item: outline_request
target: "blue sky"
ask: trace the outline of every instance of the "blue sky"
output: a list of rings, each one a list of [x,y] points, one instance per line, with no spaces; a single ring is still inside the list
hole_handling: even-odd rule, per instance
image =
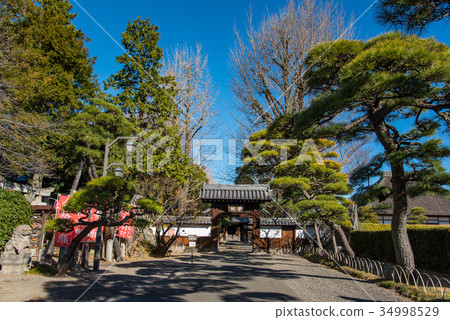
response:
[[[116,56],[123,54],[122,50],[114,41],[121,42],[121,33],[125,31],[127,22],[140,16],[145,19],[149,17],[154,25],[158,26],[161,34],[159,45],[164,52],[168,52],[178,45],[187,45],[193,47],[200,42],[203,52],[208,54],[210,73],[219,91],[214,108],[218,111],[217,121],[218,125],[209,138],[232,138],[228,131],[233,131],[236,125],[232,116],[233,108],[233,97],[229,88],[229,53],[234,43],[234,27],[241,31],[245,31],[247,16],[251,6],[255,24],[268,12],[276,12],[287,1],[273,0],[224,0],[220,1],[210,0],[177,0],[173,1],[133,0],[124,1],[112,0],[69,0],[74,6],[72,11],[79,13],[73,23],[91,39],[87,44],[91,55],[97,58],[94,69],[99,81],[103,82],[110,75],[116,72],[120,67],[115,61]],[[374,6],[355,23],[355,36],[360,39],[365,40],[389,30],[377,24],[374,18]],[[352,14],[356,19],[375,1],[371,0],[361,0],[357,1],[340,0],[348,16]],[[431,26],[423,36],[433,36],[438,40],[450,46],[450,33],[446,24],[442,23],[436,23]],[[221,176],[228,163],[227,153],[224,153],[224,160],[211,163],[210,170],[217,183],[222,181]],[[450,161],[445,161],[446,167],[450,169]],[[449,138],[445,137],[446,144],[450,143]],[[227,146],[225,140],[225,151]]]

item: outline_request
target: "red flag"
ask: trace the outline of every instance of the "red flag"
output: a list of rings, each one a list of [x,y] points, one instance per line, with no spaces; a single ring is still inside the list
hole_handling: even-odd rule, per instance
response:
[[[133,235],[133,226],[131,226],[132,219],[130,220],[129,220],[121,226],[119,226],[117,232],[117,236],[123,238],[131,239]],[[121,214],[121,220],[122,220],[130,213],[123,210]]]
[[[56,232],[55,235],[54,245],[57,247],[69,247],[72,240],[73,240],[74,236],[74,231],[68,233],[60,232]]]

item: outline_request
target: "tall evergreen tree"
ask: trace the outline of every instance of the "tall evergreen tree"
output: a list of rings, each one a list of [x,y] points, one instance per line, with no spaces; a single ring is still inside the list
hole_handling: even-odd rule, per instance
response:
[[[93,73],[93,64],[95,59],[90,57],[84,42],[89,41],[81,30],[77,30],[72,22],[76,15],[70,12],[72,7],[67,0],[44,0],[40,1],[26,0],[0,0],[0,15],[2,42],[2,49],[0,53],[0,77],[5,85],[2,91],[8,99],[2,99],[1,112],[2,121],[9,118],[10,123],[3,128],[10,130],[0,137],[2,141],[0,146],[3,150],[2,163],[8,175],[22,174],[36,175],[36,180],[42,180],[42,176],[51,174],[59,163],[67,164],[70,153],[57,157],[61,145],[54,142],[63,140],[59,134],[63,131],[61,124],[72,117],[75,110],[80,111],[98,88]],[[67,173],[71,171],[71,166],[61,166],[61,170]],[[21,135],[22,141],[16,141]]]
[[[392,235],[397,264],[414,269],[414,258],[406,230],[408,214],[407,201],[408,195],[417,195],[425,192],[446,190],[438,186],[449,183],[450,176],[441,165],[440,159],[450,155],[450,150],[441,145],[441,140],[433,137],[441,124],[449,126],[450,58],[449,47],[432,39],[422,39],[415,36],[407,36],[400,33],[387,33],[374,38],[366,42],[342,40],[333,44],[327,43],[319,45],[311,51],[308,60],[310,70],[307,75],[308,84],[317,95],[310,108],[297,115],[294,131],[299,138],[306,135],[337,136],[343,139],[354,139],[375,134],[384,151],[353,176],[353,181],[361,187],[371,175],[380,175],[384,164],[389,165],[392,173],[392,188],[393,208]],[[345,113],[350,116],[338,118]]]
[[[448,20],[450,17],[450,2],[447,0],[382,0],[378,2],[376,18],[380,23],[388,25],[411,32],[415,31],[422,32],[430,23],[443,20]]]
[[[88,39],[81,31],[76,29],[72,22],[76,15],[69,12],[73,6],[66,0],[42,0],[37,2],[28,0],[1,0],[1,19],[5,20],[4,27],[9,30],[9,34],[14,44],[10,54],[13,66],[7,70],[2,70],[2,78],[10,82],[15,102],[27,111],[47,113],[59,118],[68,116],[72,110],[82,108],[84,100],[92,96],[97,89],[97,85],[93,73],[94,58],[90,57],[87,49],[84,45]]]
[[[122,44],[126,52],[115,59],[122,67],[119,71],[109,77],[105,84],[106,89],[112,88],[119,91],[111,100],[118,105],[133,124],[141,130],[137,135],[136,144],[137,148],[136,157],[136,164],[130,171],[132,177],[140,181],[141,185],[146,185],[146,181],[160,181],[167,177],[173,178],[181,185],[185,181],[187,173],[187,157],[182,153],[181,140],[177,123],[178,109],[174,99],[176,85],[173,77],[161,75],[163,53],[158,44],[160,34],[157,27],[152,24],[149,18],[144,20],[139,17],[132,22],[129,22],[125,31],[122,35]],[[163,189],[164,185],[158,186]]]
[[[176,108],[174,100],[175,86],[174,77],[162,76],[161,72],[163,54],[162,49],[158,46],[159,36],[158,27],[153,25],[148,18],[143,20],[139,17],[132,22],[128,22],[126,30],[122,35],[122,42],[123,48],[127,52],[116,58],[117,62],[122,65],[122,69],[109,77],[105,84],[106,89],[112,88],[121,91],[112,99],[116,104],[121,107],[123,112],[139,125],[142,129],[153,129],[164,126],[176,115]]]

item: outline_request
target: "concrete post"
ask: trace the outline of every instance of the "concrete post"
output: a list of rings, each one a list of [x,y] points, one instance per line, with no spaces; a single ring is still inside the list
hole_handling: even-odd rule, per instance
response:
[[[61,247],[59,248],[58,265],[58,269],[59,267],[62,262],[62,261],[68,250],[68,247]]]
[[[106,260],[107,262],[111,262],[113,259],[113,241],[114,240],[110,239],[106,241]]]

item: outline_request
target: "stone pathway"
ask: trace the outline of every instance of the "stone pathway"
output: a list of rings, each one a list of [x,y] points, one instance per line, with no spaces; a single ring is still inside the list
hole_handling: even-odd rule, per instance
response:
[[[246,252],[247,248],[234,249],[231,244],[227,249],[218,254],[195,254],[192,264],[190,256],[119,263],[115,264],[88,292],[81,297],[80,301],[251,301],[407,301],[393,292],[360,280],[355,280],[344,274],[295,256],[256,254]],[[85,271],[72,274],[62,279],[33,276],[10,276],[0,275],[0,301],[75,301],[103,272]],[[101,268],[104,270],[109,266],[102,262]]]

